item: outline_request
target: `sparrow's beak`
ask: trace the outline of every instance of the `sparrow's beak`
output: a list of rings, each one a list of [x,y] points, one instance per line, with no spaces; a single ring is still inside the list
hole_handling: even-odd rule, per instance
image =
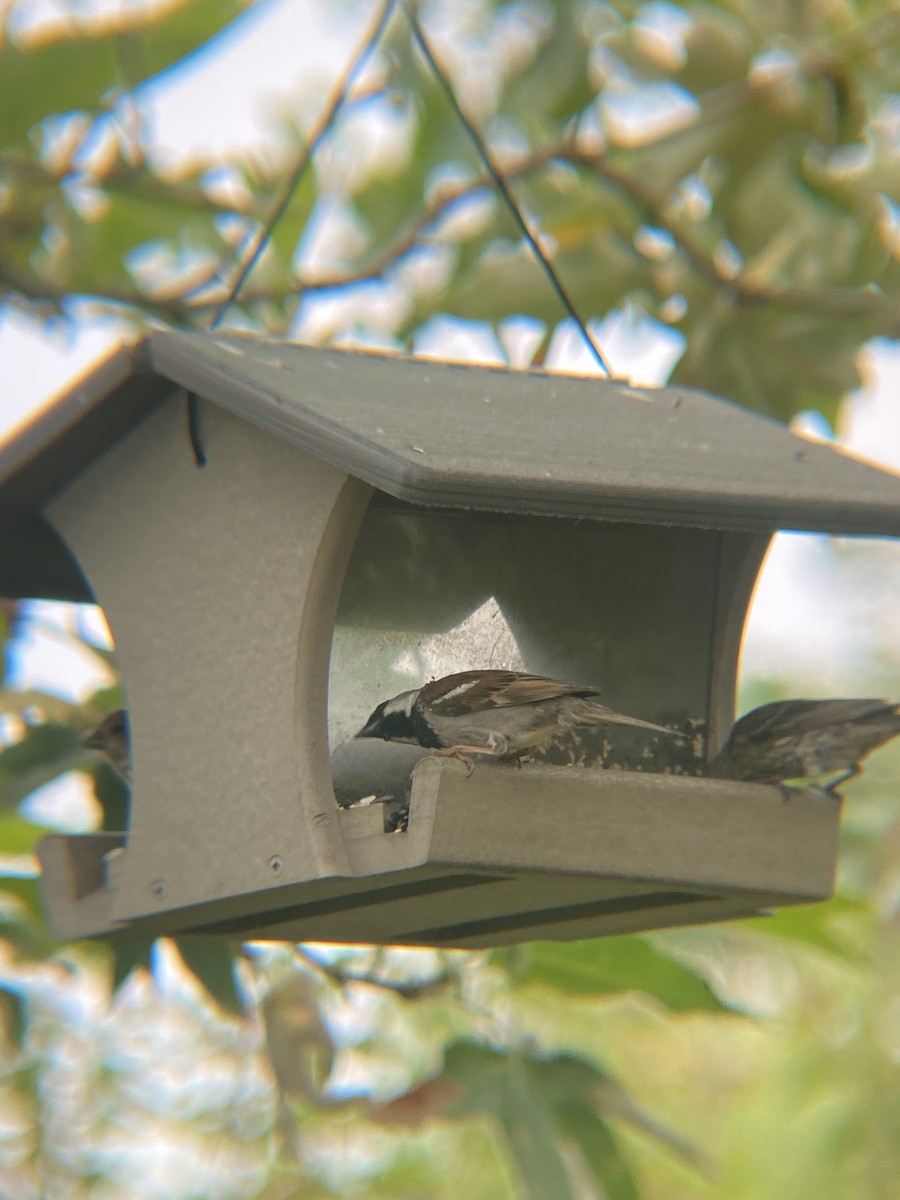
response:
[[[102,735],[95,729],[83,732],[79,738],[80,745],[86,749],[103,750],[105,744]]]
[[[370,718],[355,736],[359,738],[379,737],[378,721],[374,719]]]

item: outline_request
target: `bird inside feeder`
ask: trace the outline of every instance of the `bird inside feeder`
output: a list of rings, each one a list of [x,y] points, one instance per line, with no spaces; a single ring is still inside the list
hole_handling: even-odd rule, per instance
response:
[[[346,572],[332,640],[329,705],[329,727],[336,796],[343,807],[378,798],[390,806],[408,799],[410,774],[417,761],[431,752],[462,758],[467,770],[492,761],[697,775],[701,772],[709,699],[709,622],[714,603],[715,577],[705,599],[698,599],[695,571],[709,572],[719,548],[716,534],[544,517],[438,512],[376,495],[365,516]],[[659,604],[654,581],[659,569],[670,572],[665,604]]]
[[[622,726],[681,736],[658,725],[622,714],[599,702],[598,689],[567,683],[532,674],[491,669],[479,669],[455,673],[403,693],[379,704],[356,736],[415,744],[466,763],[470,775],[473,768],[472,756],[482,756],[498,761],[513,759],[519,764],[553,743],[560,736],[574,729],[608,726]]]

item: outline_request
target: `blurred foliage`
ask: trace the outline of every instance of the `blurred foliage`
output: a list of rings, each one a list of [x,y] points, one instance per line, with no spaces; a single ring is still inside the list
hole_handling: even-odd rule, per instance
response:
[[[895,94],[900,82],[900,15],[895,6],[828,0],[750,4],[638,4],[526,0],[511,4],[471,3],[461,14],[438,0],[424,6],[423,17],[467,107],[498,155],[525,211],[546,238],[575,302],[588,320],[618,309],[668,326],[685,339],[673,377],[782,418],[815,407],[833,421],[842,395],[857,383],[855,352],[872,337],[900,335],[898,220],[895,204],[900,177]],[[317,114],[304,113],[284,123],[282,153],[193,162],[163,173],[140,121],[142,85],[215,35],[235,14],[237,6],[193,0],[154,16],[121,17],[115,30],[100,22],[42,38],[8,35],[0,55],[0,289],[15,302],[52,314],[80,295],[135,316],[203,324],[235,271],[236,248],[263,222]],[[351,291],[362,281],[402,282],[404,295],[383,334],[402,347],[436,314],[499,324],[516,313],[554,326],[562,317],[556,300],[496,197],[488,200],[481,165],[438,87],[411,50],[409,30],[398,12],[362,90],[336,120],[329,157],[299,187],[233,313],[257,328],[297,331],[298,300]],[[328,250],[329,269],[305,267],[309,233],[323,213],[344,215],[343,233]],[[380,158],[365,149],[372,120],[404,131],[402,150]],[[322,336],[346,337],[358,319],[356,307]],[[363,28],[361,5],[343,0],[344,14]]]
[[[900,836],[888,781],[900,768],[896,746],[856,785],[844,846],[844,891],[832,903],[721,928],[567,944],[543,943],[483,954],[288,947],[238,949],[220,940],[58,946],[44,924],[32,850],[47,830],[31,801],[59,779],[91,781],[94,829],[126,826],[128,789],[108,764],[83,750],[77,737],[122,698],[112,677],[82,703],[12,685],[3,667],[0,790],[0,1160],[12,1195],[159,1196],[553,1197],[772,1200],[803,1195],[894,1200],[898,1170]],[[782,418],[812,407],[832,421],[856,376],[857,350],[875,336],[900,337],[898,237],[900,14],[895,6],[838,0],[658,3],[436,1],[422,5],[422,22],[586,319],[617,311],[676,330],[685,348],[672,376]],[[295,112],[281,129],[282,150],[165,166],[142,120],[145,89],[225,30],[240,38],[240,4],[186,1],[33,34],[5,8],[0,43],[0,291],[5,301],[55,321],[79,299],[129,316],[203,325],[225,293],[241,246],[261,227],[318,114]],[[425,324],[441,314],[500,326],[517,314],[542,323],[541,357],[561,313],[434,81],[425,74],[398,15],[359,94],[339,116],[324,155],[298,189],[231,315],[252,327],[304,336],[305,313],[318,296],[349,299],[317,336],[344,341],[361,332],[407,349]],[[11,653],[34,622],[28,612],[3,603],[0,634]],[[335,233],[327,255],[309,255],[311,233],[327,213]],[[398,132],[393,154],[371,152],[371,121]],[[332,9],[362,29],[363,6],[343,0]],[[70,635],[108,669],[111,652]],[[389,318],[375,315],[378,295],[393,297]]]

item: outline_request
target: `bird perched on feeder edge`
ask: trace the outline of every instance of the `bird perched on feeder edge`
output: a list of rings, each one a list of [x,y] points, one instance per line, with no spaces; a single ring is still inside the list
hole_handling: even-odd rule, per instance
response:
[[[357,736],[416,744],[465,762],[471,774],[472,764],[469,755],[480,755],[499,760],[516,757],[519,761],[550,745],[556,737],[580,726],[617,725],[635,727],[682,738],[680,732],[620,713],[600,703],[596,689],[520,672],[488,669],[454,673],[378,704]]]
[[[101,752],[126,782],[130,785],[132,781],[132,772],[128,720],[126,710],[120,708],[109,712],[95,728],[86,732],[81,736],[80,741],[83,747]]]
[[[878,699],[837,698],[824,700],[794,699],[770,703],[753,710],[735,723],[724,747],[708,766],[707,774],[721,778],[770,784],[781,784],[794,779],[827,780],[822,789],[833,795],[838,785],[861,774],[861,761],[872,750],[900,734],[900,704]]]

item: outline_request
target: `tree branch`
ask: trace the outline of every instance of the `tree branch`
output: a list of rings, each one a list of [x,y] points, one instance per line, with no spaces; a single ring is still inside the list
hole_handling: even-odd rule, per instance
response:
[[[871,288],[803,287],[752,282],[741,274],[726,274],[698,239],[679,222],[666,213],[665,198],[657,194],[654,189],[622,169],[609,163],[602,155],[580,151],[569,137],[535,151],[504,169],[508,180],[523,177],[555,160],[592,171],[640,208],[648,224],[666,230],[696,269],[708,282],[732,295],[738,302],[750,305],[771,304],[828,315],[876,316],[885,322],[887,332],[900,329],[900,302]],[[486,173],[454,188],[438,193],[387,249],[356,271],[302,279],[299,284],[301,291],[335,290],[377,280],[425,241],[429,230],[459,201],[492,185]]]
[[[345,970],[318,958],[299,944],[295,949],[298,956],[308,965],[342,989],[349,984],[362,985],[393,993],[405,999],[416,999],[439,990],[452,982],[455,977],[448,969],[424,981],[393,981],[373,972],[357,972]]]
[[[648,224],[665,230],[701,276],[739,303],[755,306],[767,304],[825,315],[853,317],[874,317],[881,322],[886,336],[900,335],[900,301],[871,288],[813,287],[757,283],[739,272],[734,275],[724,273],[713,257],[692,232],[666,210],[666,198],[642,180],[610,162],[601,154],[580,150],[569,136],[543,146],[503,168],[506,179],[523,178],[557,160],[592,172],[637,206]],[[240,300],[244,305],[267,300],[278,303],[307,292],[335,291],[378,280],[427,241],[430,232],[455,204],[492,186],[486,171],[462,184],[438,191],[388,246],[358,268],[341,273],[301,277],[280,287],[245,287]],[[204,278],[174,295],[154,296],[136,287],[107,288],[103,294],[80,294],[87,301],[115,309],[127,308],[137,316],[151,314],[174,323],[195,323],[220,306],[225,289],[217,289],[204,296],[197,294],[211,282],[204,271]],[[73,295],[69,289],[36,274],[16,272],[7,267],[0,268],[0,286],[27,299],[59,306]],[[200,202],[201,189],[187,188],[179,198],[186,202]],[[220,209],[204,195],[202,202],[219,211],[237,211],[236,207]]]
[[[677,221],[666,213],[664,199],[641,181],[605,161],[601,155],[575,151],[568,156],[568,162],[585,167],[615,186],[639,206],[646,215],[648,223],[666,231],[700,273],[716,286],[732,294],[738,302],[748,305],[769,304],[826,315],[863,316],[879,316],[886,324],[885,332],[897,337],[900,332],[900,302],[873,288],[848,288],[825,285],[810,287],[756,283],[741,273],[727,274],[696,238]]]

